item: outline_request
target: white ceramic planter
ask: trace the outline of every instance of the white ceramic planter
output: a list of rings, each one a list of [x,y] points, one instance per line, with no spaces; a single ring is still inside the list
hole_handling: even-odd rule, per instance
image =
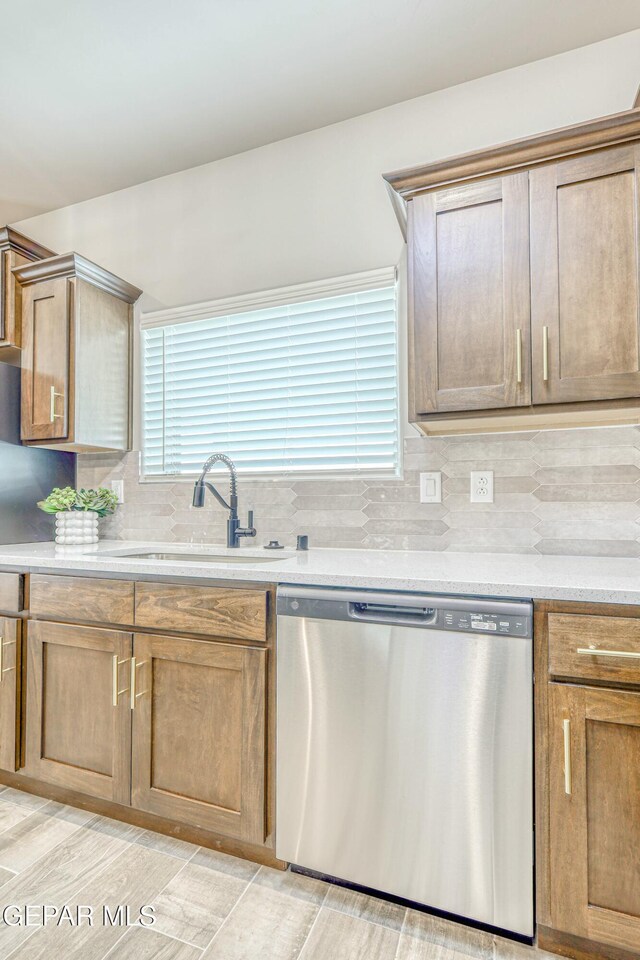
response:
[[[99,537],[98,528],[98,514],[93,511],[70,511],[56,513],[55,525],[56,529],[55,541],[57,544],[72,545],[89,544],[98,542]]]

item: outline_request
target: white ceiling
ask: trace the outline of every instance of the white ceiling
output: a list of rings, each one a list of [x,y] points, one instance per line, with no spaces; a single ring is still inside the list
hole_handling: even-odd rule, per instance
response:
[[[613,36],[640,26],[639,0],[352,0],[30,0],[3,4],[0,49],[0,225],[236,153],[458,83]]]

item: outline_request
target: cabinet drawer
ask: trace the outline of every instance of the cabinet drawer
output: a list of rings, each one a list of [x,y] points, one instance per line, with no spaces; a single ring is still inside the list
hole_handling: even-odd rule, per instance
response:
[[[30,611],[32,616],[67,621],[125,624],[132,624],[134,612],[134,586],[132,582],[113,580],[58,576],[32,575],[30,582]]]
[[[135,626],[263,642],[266,638],[267,591],[140,582],[136,584],[135,605]]]
[[[9,613],[16,613],[22,610],[23,606],[23,578],[21,574],[4,573],[0,573],[0,610]]]
[[[549,649],[549,674],[556,676],[635,683],[640,683],[640,619],[618,617],[550,613],[548,619]]]

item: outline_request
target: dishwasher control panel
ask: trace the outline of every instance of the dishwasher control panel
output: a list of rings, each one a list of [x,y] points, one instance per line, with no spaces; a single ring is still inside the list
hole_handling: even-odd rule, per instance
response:
[[[442,622],[440,626],[450,630],[463,631],[475,631],[484,633],[528,637],[531,632],[531,621],[529,617],[518,615],[443,609],[442,614]]]
[[[408,627],[428,631],[445,631],[491,636],[530,638],[532,634],[533,609],[531,601],[494,598],[445,596],[424,593],[379,591],[324,587],[312,587],[280,584],[277,595],[277,617],[305,618],[314,621],[345,621],[357,627],[369,624],[392,627]]]

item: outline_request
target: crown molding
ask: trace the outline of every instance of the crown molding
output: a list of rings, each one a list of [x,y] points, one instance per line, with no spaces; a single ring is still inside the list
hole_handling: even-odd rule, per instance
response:
[[[640,104],[631,110],[562,128],[523,139],[513,141],[423,165],[385,174],[384,179],[401,197],[408,199],[424,191],[451,185],[461,181],[486,177],[492,175],[500,175],[593,150],[622,144],[640,139]]]
[[[96,264],[76,253],[67,253],[14,269],[13,274],[21,285],[25,286],[42,281],[63,277],[77,277],[120,299],[132,304],[136,302],[142,293],[140,289],[132,285]]]
[[[55,256],[55,253],[37,242],[8,226],[5,226],[0,229],[0,250],[13,250],[21,255],[26,257],[31,260],[49,258]]]

